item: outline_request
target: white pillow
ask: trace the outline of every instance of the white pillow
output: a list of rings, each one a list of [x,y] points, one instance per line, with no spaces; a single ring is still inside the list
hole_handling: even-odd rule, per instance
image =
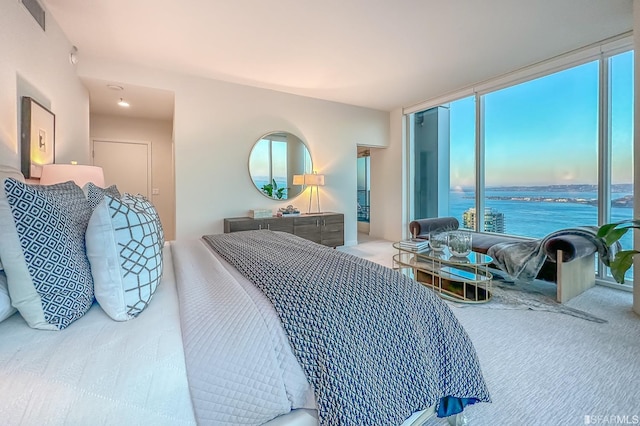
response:
[[[142,312],[148,305],[161,279],[163,270],[162,255],[162,246],[156,217],[137,206],[134,198],[125,194],[120,200],[106,194],[101,202],[96,206],[90,219],[85,238],[88,258],[91,264],[96,299],[104,311],[114,320],[125,321],[134,318]]]
[[[0,322],[14,314],[16,310],[11,304],[11,302],[8,291],[8,285],[6,276],[4,272],[0,270]]]
[[[49,186],[31,186],[9,178],[4,181],[3,192],[6,196],[0,197],[0,257],[2,257],[12,303],[31,327],[50,330],[63,329],[86,313],[93,303],[93,284],[89,262],[86,256],[84,235],[92,211],[81,189],[71,181]]]

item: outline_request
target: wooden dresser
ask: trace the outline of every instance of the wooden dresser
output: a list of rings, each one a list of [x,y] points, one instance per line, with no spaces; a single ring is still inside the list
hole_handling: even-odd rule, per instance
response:
[[[255,219],[248,217],[224,218],[224,232],[227,233],[249,230],[270,229],[268,230],[287,232],[298,236],[327,246],[334,247],[344,245],[344,215],[340,213],[325,212],[316,214],[305,214],[293,217],[276,217]]]

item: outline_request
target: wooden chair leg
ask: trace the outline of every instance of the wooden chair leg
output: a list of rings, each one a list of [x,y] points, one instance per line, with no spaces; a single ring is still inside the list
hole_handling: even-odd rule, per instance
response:
[[[557,256],[557,302],[564,303],[595,285],[595,254],[572,260],[571,262],[562,262],[562,251],[558,249]]]

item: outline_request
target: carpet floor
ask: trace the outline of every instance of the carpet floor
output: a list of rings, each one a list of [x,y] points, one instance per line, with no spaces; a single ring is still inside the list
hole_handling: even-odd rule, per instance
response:
[[[475,347],[492,399],[492,404],[478,404],[468,407],[465,411],[469,423],[474,426],[519,425],[531,425],[640,424],[640,317],[632,312],[632,293],[596,286],[568,302],[565,306],[591,314],[608,322],[600,323],[561,313],[542,310],[502,308],[497,304],[493,309],[489,304],[477,306],[450,304],[454,313],[465,328]],[[391,266],[391,257],[396,252],[389,241],[371,240],[356,246],[339,249],[387,266]],[[431,419],[426,425],[447,424],[443,419]]]

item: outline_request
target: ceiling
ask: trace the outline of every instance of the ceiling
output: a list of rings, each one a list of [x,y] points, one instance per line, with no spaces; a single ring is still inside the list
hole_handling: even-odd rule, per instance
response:
[[[111,115],[164,120],[172,120],[174,109],[174,96],[173,92],[157,89],[137,86],[120,82],[109,81],[87,78],[82,78],[83,83],[89,92],[90,96],[90,108],[92,114]],[[119,99],[125,100],[129,104],[127,108],[118,105]]]
[[[113,60],[280,91],[387,111],[429,99],[631,30],[633,25],[631,0],[446,0],[180,0],[41,0],[74,45],[78,47],[80,60]],[[88,82],[93,110],[98,87]]]

